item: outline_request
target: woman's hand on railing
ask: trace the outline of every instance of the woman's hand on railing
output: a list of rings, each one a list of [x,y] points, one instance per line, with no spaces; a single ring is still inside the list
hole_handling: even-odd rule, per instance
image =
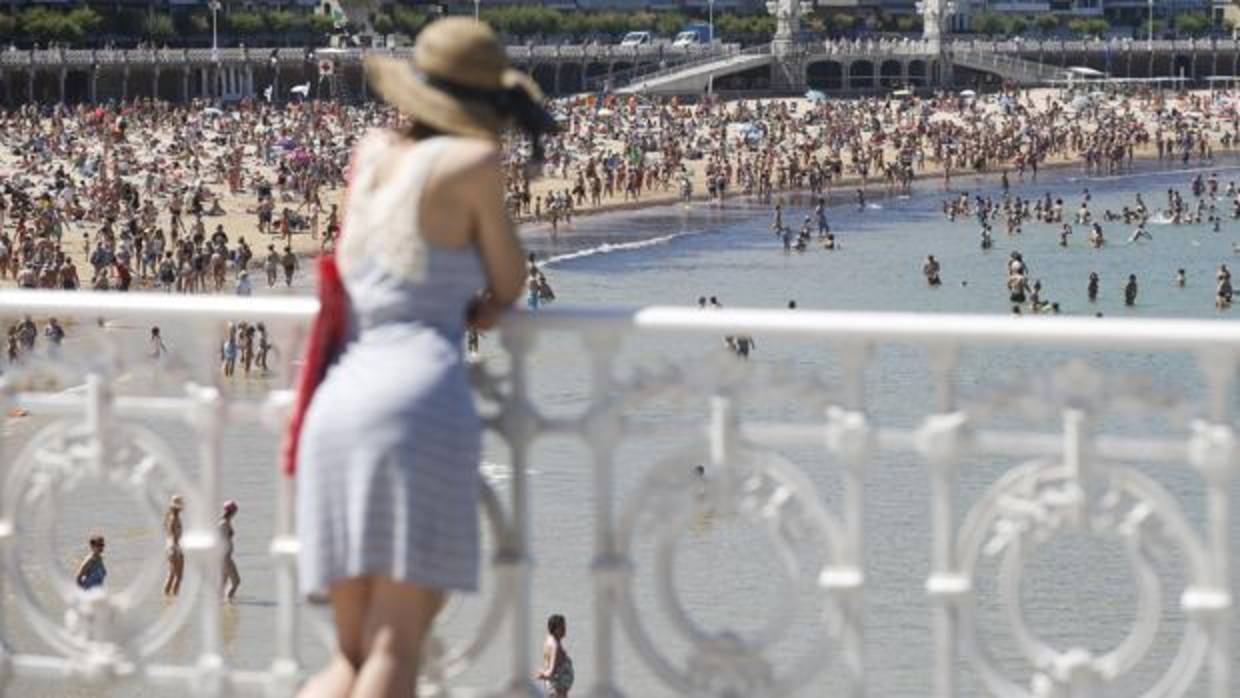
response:
[[[504,312],[510,308],[509,304],[503,304],[496,300],[490,291],[483,291],[476,295],[467,307],[466,318],[467,325],[478,330],[488,330],[494,327]]]

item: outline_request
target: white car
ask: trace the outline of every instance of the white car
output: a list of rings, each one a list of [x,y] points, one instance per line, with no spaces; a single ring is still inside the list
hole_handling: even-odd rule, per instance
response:
[[[686,48],[701,45],[703,42],[700,33],[696,31],[683,31],[677,34],[671,46],[678,48]]]
[[[636,31],[627,33],[618,45],[622,47],[634,47],[648,45],[653,42],[653,37],[651,33],[647,31]]]

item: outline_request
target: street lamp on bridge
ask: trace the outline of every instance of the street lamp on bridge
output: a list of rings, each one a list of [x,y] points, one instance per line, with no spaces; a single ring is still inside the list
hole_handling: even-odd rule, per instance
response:
[[[714,37],[713,9],[715,0],[708,0],[708,18],[709,30],[708,28],[709,36],[708,43],[713,45]]]
[[[212,0],[209,5],[212,15],[212,60],[218,62],[218,44],[217,21],[217,14],[221,6],[219,0]]]
[[[1150,50],[1153,51],[1154,31],[1154,0],[1149,0],[1148,3],[1149,21],[1148,44]]]

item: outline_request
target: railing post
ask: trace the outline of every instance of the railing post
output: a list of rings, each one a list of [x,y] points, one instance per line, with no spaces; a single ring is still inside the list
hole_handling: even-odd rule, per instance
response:
[[[963,416],[955,412],[955,372],[958,360],[958,349],[952,345],[931,348],[931,365],[935,381],[935,392],[938,414],[928,418],[916,436],[917,448],[930,467],[932,531],[932,553],[930,574],[926,582],[926,591],[933,604],[934,638],[934,674],[933,695],[939,698],[954,698],[957,694],[957,661],[962,605],[970,600],[971,582],[959,571],[956,553],[956,534],[953,512],[957,463],[964,445],[968,422]]]
[[[1215,594],[1222,596],[1213,604],[1206,603],[1199,612],[1210,631],[1211,647],[1208,661],[1211,679],[1210,694],[1212,698],[1225,698],[1231,695],[1232,668],[1231,643],[1231,625],[1234,601],[1231,597],[1230,491],[1237,461],[1237,445],[1231,423],[1231,405],[1237,369],[1235,353],[1227,350],[1201,352],[1198,361],[1201,370],[1207,380],[1211,403],[1210,413],[1212,424],[1209,440],[1195,463],[1207,481],[1208,549],[1212,575],[1211,584]]]
[[[504,436],[508,443],[512,460],[511,525],[500,545],[499,557],[502,561],[500,593],[509,592],[512,596],[512,629],[513,635],[509,695],[536,698],[540,694],[530,678],[529,665],[531,654],[531,560],[529,544],[529,495],[528,470],[530,445],[538,432],[538,417],[528,395],[528,355],[534,344],[533,330],[528,325],[505,328],[501,340],[511,359],[511,394],[503,408],[501,423]]]
[[[600,698],[622,695],[615,681],[614,631],[616,604],[631,563],[619,553],[616,535],[614,515],[615,493],[613,454],[623,436],[621,417],[608,400],[614,391],[612,364],[618,347],[619,337],[611,333],[601,332],[584,337],[591,361],[591,403],[596,410],[586,417],[586,435],[594,462],[595,529],[595,552],[592,569],[595,586],[595,682],[591,697]]]
[[[190,503],[194,530],[183,537],[183,546],[187,555],[196,557],[204,578],[202,597],[199,601],[202,626],[202,649],[199,655],[197,695],[218,697],[226,694],[222,646],[221,615],[222,542],[217,531],[215,517],[219,503],[221,459],[221,445],[226,407],[218,388],[192,385],[186,387],[194,403],[191,417],[200,442],[201,471],[199,488],[202,499]]]

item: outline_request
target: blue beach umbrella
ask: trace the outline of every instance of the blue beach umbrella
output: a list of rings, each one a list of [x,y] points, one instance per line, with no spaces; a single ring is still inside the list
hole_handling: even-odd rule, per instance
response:
[[[825,102],[827,98],[824,92],[817,90],[810,90],[805,93],[805,98],[813,102]]]

